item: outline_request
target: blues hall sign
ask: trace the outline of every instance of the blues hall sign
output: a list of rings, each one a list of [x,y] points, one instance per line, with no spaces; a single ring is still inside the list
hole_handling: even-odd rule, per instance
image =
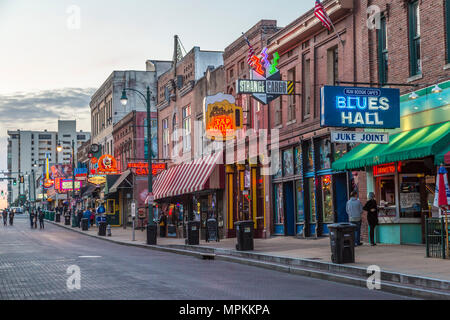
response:
[[[321,127],[344,127],[367,128],[382,128],[391,129],[400,127],[400,93],[398,89],[380,88],[365,88],[333,86],[324,86],[321,90]]]

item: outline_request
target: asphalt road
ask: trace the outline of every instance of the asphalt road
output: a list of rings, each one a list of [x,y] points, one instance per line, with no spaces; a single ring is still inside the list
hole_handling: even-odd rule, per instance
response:
[[[192,257],[115,244],[72,232],[47,223],[44,230],[30,229],[28,215],[16,216],[14,227],[0,225],[0,299],[20,300],[25,299],[60,299],[64,300],[95,299],[118,300],[127,299],[150,300],[185,300],[286,300],[311,299],[405,299],[392,294],[279,272],[222,261],[202,260]],[[72,265],[78,266],[80,271],[80,289],[68,289],[67,282],[70,276],[66,271]],[[69,284],[77,284],[72,280]]]

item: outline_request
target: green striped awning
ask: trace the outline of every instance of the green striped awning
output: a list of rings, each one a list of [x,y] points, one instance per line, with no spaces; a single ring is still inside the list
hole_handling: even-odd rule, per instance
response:
[[[450,144],[445,147],[439,152],[436,154],[435,159],[435,165],[439,165],[442,163],[446,164],[450,164],[449,162],[444,160],[445,155],[449,154],[450,152]]]
[[[446,148],[450,145],[450,121],[426,127],[403,132],[390,136],[390,140],[389,144],[361,144],[332,164],[332,169],[339,171],[357,169],[391,162],[422,158],[437,154]]]

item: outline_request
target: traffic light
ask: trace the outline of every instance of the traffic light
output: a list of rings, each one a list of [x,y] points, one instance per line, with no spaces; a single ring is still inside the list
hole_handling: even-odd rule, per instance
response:
[[[13,181],[13,185],[16,186],[17,182],[15,178]]]
[[[22,176],[24,175],[20,176],[20,183],[23,184],[24,184],[24,176]]]
[[[2,197],[4,195],[4,191],[2,189],[1,193]]]

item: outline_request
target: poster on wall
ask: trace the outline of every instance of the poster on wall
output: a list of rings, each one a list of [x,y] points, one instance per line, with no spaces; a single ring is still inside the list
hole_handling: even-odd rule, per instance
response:
[[[323,86],[321,89],[321,127],[343,127],[366,128],[379,128],[392,129],[400,127],[400,89],[380,88],[348,87],[338,86]]]

